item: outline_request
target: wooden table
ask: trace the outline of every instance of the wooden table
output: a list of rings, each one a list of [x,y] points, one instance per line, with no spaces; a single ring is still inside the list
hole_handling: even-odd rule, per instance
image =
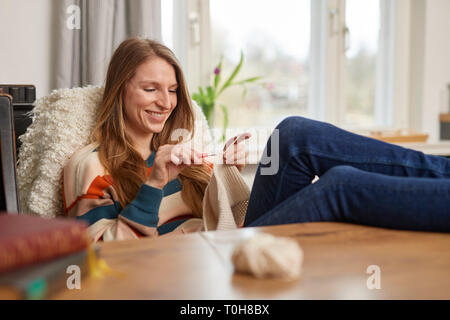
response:
[[[126,273],[126,280],[110,276],[100,279],[89,278],[82,281],[80,290],[65,290],[53,298],[60,299],[338,299],[450,299],[450,234],[402,231],[369,227],[342,223],[326,223],[322,222],[241,229],[237,230],[196,233],[176,236],[105,243],[101,245],[101,255],[111,268]],[[297,240],[304,252],[303,272],[299,280],[288,282],[272,279],[258,279],[248,275],[234,273],[230,257],[235,245],[258,232],[265,232],[280,236],[287,236]],[[371,264],[380,267],[381,288],[369,290],[366,281],[372,274],[365,273]]]

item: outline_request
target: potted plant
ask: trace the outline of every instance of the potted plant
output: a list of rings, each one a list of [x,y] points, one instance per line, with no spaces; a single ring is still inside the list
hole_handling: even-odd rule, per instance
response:
[[[221,83],[221,76],[223,56],[214,70],[213,84],[203,88],[199,85],[198,91],[191,96],[198,104],[201,107],[211,129],[213,127],[213,121],[214,111],[217,106],[219,106],[223,113],[223,131],[221,141],[225,141],[225,132],[228,125],[228,108],[223,104],[218,102],[218,99],[223,92],[228,88],[232,86],[239,85],[243,86],[244,90],[243,96],[245,96],[246,92],[245,84],[258,81],[261,77],[253,77],[237,81],[235,79],[242,67],[244,58],[243,52],[241,50],[240,60],[239,62],[225,82]]]

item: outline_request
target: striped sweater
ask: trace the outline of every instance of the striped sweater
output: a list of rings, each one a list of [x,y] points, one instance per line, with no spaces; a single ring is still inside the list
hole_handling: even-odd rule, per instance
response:
[[[63,175],[63,194],[64,208],[66,215],[87,221],[89,225],[90,236],[93,241],[137,238],[141,236],[158,236],[166,234],[192,232],[202,229],[202,220],[192,216],[190,208],[183,201],[181,195],[182,183],[177,179],[170,181],[162,190],[143,184],[134,199],[124,208],[120,206],[111,176],[106,173],[99,160],[96,144],[91,144],[74,153],[64,168]],[[146,161],[148,168],[147,174],[150,174],[156,152],[154,151]]]

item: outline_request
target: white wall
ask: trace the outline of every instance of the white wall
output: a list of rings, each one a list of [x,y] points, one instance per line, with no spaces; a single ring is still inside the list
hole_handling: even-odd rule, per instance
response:
[[[439,138],[439,112],[449,112],[449,100],[447,87],[450,81],[450,0],[413,0],[411,8],[411,53],[410,66],[411,70],[410,89],[410,123],[412,128],[430,134],[429,142],[436,142]]]
[[[38,98],[47,94],[51,91],[51,83],[52,53],[51,37],[52,31],[51,18],[52,12],[51,7],[52,0],[0,0],[0,37],[1,41],[0,50],[0,83],[27,84],[32,84],[36,85],[36,94]]]

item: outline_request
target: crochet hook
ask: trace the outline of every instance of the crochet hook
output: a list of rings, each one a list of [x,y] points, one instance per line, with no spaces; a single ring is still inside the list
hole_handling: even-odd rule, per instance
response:
[[[213,153],[202,153],[200,156],[200,158],[211,157],[209,156],[214,156],[217,154]]]

